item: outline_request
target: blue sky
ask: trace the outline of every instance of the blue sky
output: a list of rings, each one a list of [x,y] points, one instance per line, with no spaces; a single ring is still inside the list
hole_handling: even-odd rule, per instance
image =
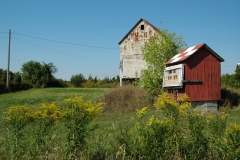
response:
[[[48,63],[52,62],[59,69],[55,76],[64,80],[70,80],[71,76],[81,73],[87,78],[90,74],[94,77],[96,76],[101,79],[105,77],[113,77],[119,74],[119,42],[136,23],[142,17],[158,28],[165,28],[172,32],[176,32],[177,35],[182,35],[183,39],[189,47],[202,43],[205,43],[217,53],[226,61],[221,64],[222,74],[228,73],[233,74],[236,66],[240,59],[240,1],[238,0],[180,0],[117,0],[41,0],[0,0],[0,68],[7,69],[8,37],[8,31],[10,28],[12,32],[11,47],[11,55],[10,70],[14,72],[20,71],[22,64],[31,60]]]

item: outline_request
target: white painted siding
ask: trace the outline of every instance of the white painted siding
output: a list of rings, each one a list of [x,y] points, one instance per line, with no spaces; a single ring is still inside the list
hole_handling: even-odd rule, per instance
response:
[[[143,55],[141,49],[148,40],[150,36],[154,36],[155,32],[156,32],[154,28],[143,20],[142,20],[125,38],[121,43],[120,46],[120,85],[122,85],[122,79],[133,79],[140,78],[140,77],[145,69],[147,69],[147,67],[146,63],[143,59]],[[143,30],[142,26],[143,27],[145,28]]]

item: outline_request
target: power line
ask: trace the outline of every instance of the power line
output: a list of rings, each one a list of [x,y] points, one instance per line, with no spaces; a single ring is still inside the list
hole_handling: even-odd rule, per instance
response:
[[[56,52],[64,54],[73,56],[81,58],[86,59],[93,61],[104,63],[106,63],[114,65],[119,65],[114,63],[102,61],[97,60],[84,57],[72,54],[70,54],[65,52],[59,51],[45,47],[34,44],[24,41],[14,38],[11,39],[13,39],[24,43],[39,47],[45,49]]]
[[[223,67],[237,67],[235,66],[220,66]]]
[[[75,45],[84,47],[95,48],[106,49],[110,49],[119,50],[116,48],[103,47],[97,46],[86,45],[80,44],[72,43],[60,41],[54,40],[43,38],[32,36],[19,33],[13,32],[12,33],[23,36],[32,38],[37,39],[48,41],[58,43],[66,44],[71,45]]]

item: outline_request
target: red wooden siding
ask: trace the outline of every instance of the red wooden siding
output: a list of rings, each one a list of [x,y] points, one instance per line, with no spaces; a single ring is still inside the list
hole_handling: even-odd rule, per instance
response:
[[[185,62],[185,80],[200,80],[203,82],[201,83],[186,83],[185,90],[186,94],[189,96],[191,101],[202,101],[219,100],[221,99],[220,84],[220,62],[213,56],[209,50],[204,47],[203,47],[195,54],[191,57]]]
[[[185,64],[185,73],[184,71],[185,80],[199,80],[203,81],[201,83],[197,83],[189,82],[185,83],[182,89],[178,89],[178,97],[181,97],[185,92],[189,97],[191,102],[192,101],[206,101],[221,100],[221,94],[220,77],[221,73],[220,68],[220,61],[214,55],[214,54],[205,47],[202,47],[195,53],[190,57],[181,63]],[[171,89],[169,91],[169,97],[173,97]]]

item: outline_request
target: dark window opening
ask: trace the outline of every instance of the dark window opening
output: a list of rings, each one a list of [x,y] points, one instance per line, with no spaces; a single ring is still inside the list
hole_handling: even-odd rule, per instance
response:
[[[178,90],[173,90],[173,96],[175,100],[178,98]]]
[[[144,30],[144,25],[141,25],[141,30]]]

